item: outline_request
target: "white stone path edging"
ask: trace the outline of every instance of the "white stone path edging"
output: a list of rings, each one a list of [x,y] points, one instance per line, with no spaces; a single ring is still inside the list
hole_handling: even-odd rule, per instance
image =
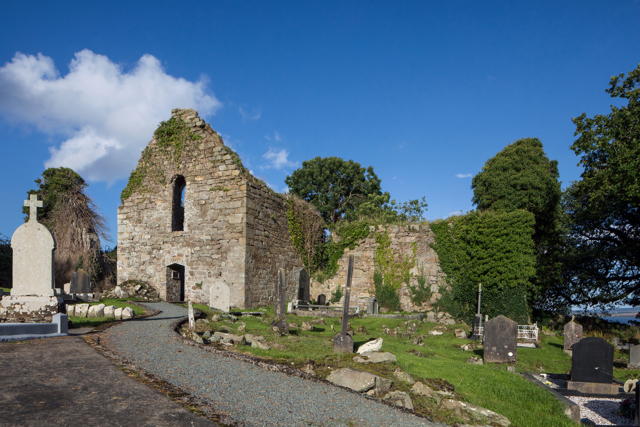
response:
[[[118,320],[124,320],[132,318],[135,316],[134,310],[129,307],[117,308],[113,305],[109,306],[105,306],[105,304],[92,305],[86,304],[77,304],[73,305],[67,305],[67,315],[75,317],[87,318],[100,317],[112,317]]]

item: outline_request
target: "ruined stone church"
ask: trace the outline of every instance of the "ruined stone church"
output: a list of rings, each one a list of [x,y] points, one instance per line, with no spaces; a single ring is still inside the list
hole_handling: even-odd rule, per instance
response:
[[[189,299],[196,302],[208,303],[210,287],[217,282],[224,282],[230,289],[230,306],[237,308],[263,306],[273,301],[274,281],[279,267],[288,272],[301,267],[303,262],[292,246],[288,230],[286,197],[272,191],[245,168],[237,154],[224,145],[222,138],[191,109],[174,109],[170,120],[161,124],[143,153],[121,196],[122,203],[118,210],[117,262],[118,284],[130,280],[146,281],[157,290],[163,300],[174,301]],[[287,294],[293,296],[295,289],[287,289]]]

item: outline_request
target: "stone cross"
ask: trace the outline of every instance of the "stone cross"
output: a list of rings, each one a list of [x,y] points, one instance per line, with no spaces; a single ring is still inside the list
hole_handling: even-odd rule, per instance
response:
[[[188,302],[188,310],[189,328],[190,330],[194,330],[195,328],[195,321],[194,312],[191,299]]]
[[[349,306],[351,286],[354,259],[353,255],[349,255],[347,274],[345,290],[344,302],[341,333],[339,333],[334,336],[334,353],[353,353],[354,342],[352,337],[348,333]]]
[[[24,206],[29,208],[29,221],[37,221],[37,208],[44,208],[44,201],[38,201],[38,197],[37,194],[31,194],[28,200],[24,200]]]

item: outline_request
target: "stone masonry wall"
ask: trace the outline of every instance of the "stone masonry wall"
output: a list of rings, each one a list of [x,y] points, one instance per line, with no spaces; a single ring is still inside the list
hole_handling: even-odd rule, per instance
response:
[[[404,310],[411,311],[423,311],[431,308],[431,304],[440,298],[439,287],[445,285],[444,274],[440,268],[437,255],[430,245],[434,240],[435,236],[427,225],[411,225],[407,226],[388,226],[387,231],[391,240],[391,247],[394,253],[400,253],[406,256],[412,255],[412,243],[416,243],[416,263],[412,271],[411,285],[416,287],[420,266],[423,266],[427,285],[431,284],[432,297],[430,302],[418,308],[411,302],[407,286],[403,283],[400,293],[401,304]],[[325,294],[328,301],[338,285],[344,289],[346,282],[346,273],[349,253],[354,255],[354,266],[350,304],[352,307],[356,304],[362,309],[366,308],[367,299],[374,294],[374,287],[373,276],[375,269],[374,261],[376,249],[378,245],[375,240],[375,235],[373,232],[352,251],[347,248],[343,256],[338,263],[339,267],[338,272],[333,278],[320,283],[312,279],[311,286],[311,297],[316,300],[319,294]],[[382,226],[378,226],[378,233],[383,230]],[[338,304],[343,304],[344,296]]]
[[[193,110],[172,110],[172,115],[183,120],[194,134],[200,135],[203,139],[185,144],[179,158],[160,149],[154,137],[138,164],[137,171],[144,171],[143,184],[126,199],[118,209],[118,284],[133,278],[147,282],[158,291],[162,299],[167,299],[167,267],[174,264],[184,266],[185,298],[195,302],[208,303],[209,289],[215,281],[224,281],[231,289],[231,307],[247,308],[273,301],[273,285],[276,275],[276,266],[287,268],[302,264],[285,238],[288,234],[283,197],[272,193],[244,169],[237,155],[225,146],[220,136]],[[184,197],[184,231],[172,231],[172,206],[175,179],[181,175],[186,181]],[[272,215],[279,219],[273,223]]]

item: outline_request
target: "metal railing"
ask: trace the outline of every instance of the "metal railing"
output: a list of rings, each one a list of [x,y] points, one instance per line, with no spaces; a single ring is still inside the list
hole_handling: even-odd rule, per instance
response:
[[[533,325],[518,325],[518,332],[517,339],[522,340],[533,340],[538,341],[538,334],[539,330],[536,323]],[[473,331],[473,335],[482,336],[484,331],[484,327],[475,327]]]

